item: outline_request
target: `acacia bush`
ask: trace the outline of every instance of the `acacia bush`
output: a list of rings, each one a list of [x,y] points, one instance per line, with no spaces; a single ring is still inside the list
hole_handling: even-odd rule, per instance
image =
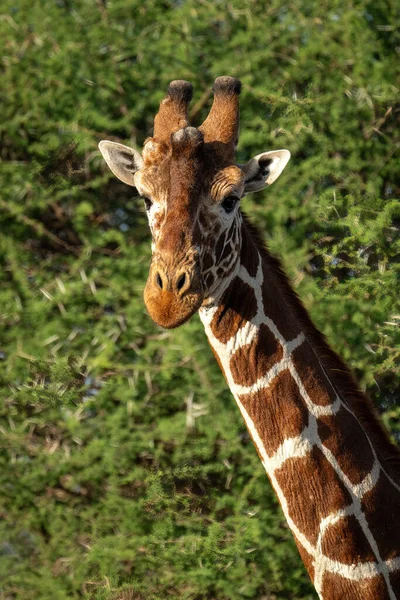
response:
[[[373,399],[394,439],[400,440],[399,378],[400,312],[398,300],[400,208],[399,106],[400,44],[396,2],[360,0],[346,7],[337,0],[299,0],[295,3],[232,0],[228,3],[121,0],[57,0],[48,2],[3,0],[0,18],[2,53],[0,247],[0,382],[0,465],[0,597],[7,600],[122,599],[312,599],[315,595],[251,441],[209,349],[198,318],[172,333],[158,330],[145,313],[142,294],[150,258],[149,237],[143,206],[131,189],[115,180],[101,159],[96,144],[105,138],[139,146],[151,131],[153,117],[170,80],[180,78],[192,81],[195,89],[191,120],[199,125],[209,109],[211,84],[217,75],[230,74],[243,80],[239,163],[264,150],[287,147],[293,155],[287,169],[272,189],[244,199],[244,209],[261,229],[272,251],[282,256],[293,283],[319,327],[352,368]]]

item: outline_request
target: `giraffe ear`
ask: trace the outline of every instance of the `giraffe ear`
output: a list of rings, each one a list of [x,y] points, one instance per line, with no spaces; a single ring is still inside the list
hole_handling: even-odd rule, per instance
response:
[[[108,166],[116,177],[128,185],[135,186],[134,179],[134,174],[143,166],[143,160],[139,152],[121,144],[109,141],[101,141],[99,144],[99,149]]]
[[[259,191],[268,185],[271,185],[279,176],[287,164],[291,156],[288,150],[283,149],[263,153],[256,156],[249,161],[244,165],[240,166],[245,175],[245,182],[244,193]]]

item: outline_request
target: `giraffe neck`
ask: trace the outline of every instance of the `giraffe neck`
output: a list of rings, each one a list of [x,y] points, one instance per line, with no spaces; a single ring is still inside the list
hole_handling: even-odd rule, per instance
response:
[[[351,598],[355,600],[400,599],[400,480],[396,450],[388,441],[365,398],[357,388],[345,366],[327,345],[316,329],[282,273],[278,262],[267,253],[245,219],[242,228],[242,247],[240,261],[231,281],[220,300],[199,310],[210,343],[238,405],[260,457],[275,490],[302,557],[320,597],[324,599]]]

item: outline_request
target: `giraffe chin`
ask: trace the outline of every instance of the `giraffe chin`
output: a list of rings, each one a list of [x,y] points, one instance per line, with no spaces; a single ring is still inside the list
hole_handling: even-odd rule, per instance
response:
[[[182,298],[173,292],[165,291],[158,293],[154,293],[152,289],[148,290],[146,285],[144,293],[144,299],[147,310],[150,316],[155,323],[161,327],[167,329],[171,329],[176,328],[188,321],[199,309],[203,301],[203,295],[198,293],[187,294]]]

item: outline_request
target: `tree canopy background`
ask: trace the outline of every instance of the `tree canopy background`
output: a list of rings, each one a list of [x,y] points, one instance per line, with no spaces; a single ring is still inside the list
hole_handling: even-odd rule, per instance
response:
[[[400,439],[399,378],[399,263],[400,187],[399,124],[400,38],[398,4],[393,0],[318,1],[200,0],[47,0],[3,0],[0,12],[1,68],[0,331],[0,490],[0,597],[4,600],[139,599],[311,599],[316,597],[243,422],[209,349],[198,318],[175,332],[162,332],[147,317],[142,297],[150,256],[149,235],[142,201],[108,171],[96,147],[101,138],[139,146],[151,131],[153,117],[171,79],[189,79],[195,88],[191,120],[199,125],[209,110],[211,86],[216,75],[233,75],[243,80],[239,163],[266,149],[289,148],[293,159],[272,189],[244,199],[244,209],[262,231],[271,250],[282,257],[294,285],[316,323],[371,395],[394,439]]]

